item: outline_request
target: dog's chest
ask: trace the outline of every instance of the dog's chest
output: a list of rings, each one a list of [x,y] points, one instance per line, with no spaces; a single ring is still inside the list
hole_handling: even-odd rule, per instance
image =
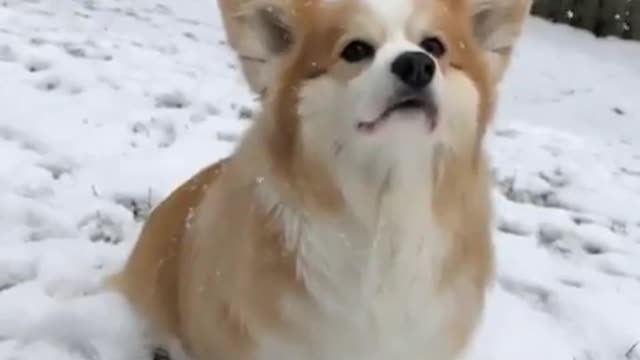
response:
[[[444,293],[437,290],[436,281],[441,262],[446,251],[442,247],[443,241],[441,234],[426,227],[407,224],[402,232],[390,227],[388,233],[381,229],[373,240],[361,238],[365,234],[354,231],[334,231],[329,227],[309,228],[296,245],[300,251],[298,270],[308,291],[308,298],[287,299],[283,304],[283,312],[289,328],[285,334],[265,337],[261,347],[259,360],[392,360],[445,359],[445,348],[452,317],[455,311],[456,289]]]
[[[261,360],[451,360],[451,351],[450,342],[456,331],[452,321],[456,310],[455,296],[440,294],[436,295],[426,293],[420,306],[415,298],[409,299],[407,292],[363,299],[348,306],[319,309],[316,303],[301,303],[293,300],[284,305],[290,316],[290,327],[282,334],[266,338],[261,347]]]

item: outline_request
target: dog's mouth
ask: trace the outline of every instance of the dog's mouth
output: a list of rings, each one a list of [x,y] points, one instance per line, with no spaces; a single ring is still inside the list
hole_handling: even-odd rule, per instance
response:
[[[364,132],[369,133],[373,132],[392,118],[399,121],[408,119],[402,116],[396,117],[391,116],[400,112],[408,114],[417,112],[422,114],[422,118],[429,132],[434,131],[437,124],[437,108],[430,96],[418,95],[420,96],[410,96],[402,97],[396,100],[382,112],[380,116],[371,121],[358,122],[357,129]]]

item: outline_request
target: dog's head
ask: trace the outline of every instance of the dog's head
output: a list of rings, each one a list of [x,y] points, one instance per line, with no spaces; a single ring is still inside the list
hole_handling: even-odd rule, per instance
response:
[[[253,11],[257,34],[273,51],[283,55],[269,95],[264,104],[274,121],[272,143],[284,158],[303,149],[305,153],[318,157],[325,163],[334,163],[348,169],[365,169],[367,173],[383,173],[403,162],[414,166],[444,150],[474,152],[494,111],[496,87],[505,70],[532,0],[254,0],[249,4]]]

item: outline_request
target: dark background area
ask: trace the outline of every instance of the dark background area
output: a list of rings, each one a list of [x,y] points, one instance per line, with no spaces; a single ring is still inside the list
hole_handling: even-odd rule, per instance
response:
[[[555,22],[564,23],[590,31],[599,37],[613,36],[625,39],[640,40],[640,0],[535,0],[532,11],[534,14]]]

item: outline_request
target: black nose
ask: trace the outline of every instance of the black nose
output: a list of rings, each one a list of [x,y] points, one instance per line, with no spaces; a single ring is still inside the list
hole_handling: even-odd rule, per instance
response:
[[[436,66],[435,62],[430,56],[425,53],[416,51],[402,53],[396,58],[391,65],[391,72],[395,75],[405,84],[414,89],[418,90],[424,88],[431,82],[435,72]]]

